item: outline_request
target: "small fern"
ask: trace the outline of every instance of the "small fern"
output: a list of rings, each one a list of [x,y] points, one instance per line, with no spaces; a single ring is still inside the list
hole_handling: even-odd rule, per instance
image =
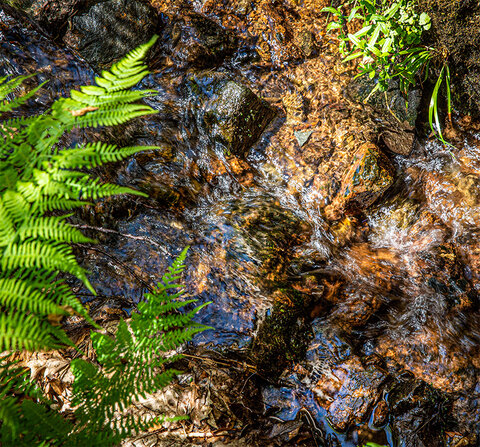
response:
[[[174,312],[195,301],[181,299],[184,286],[178,283],[187,251],[185,248],[164,276],[153,293],[145,295],[146,300],[140,303],[137,312],[133,314],[130,322],[120,321],[115,337],[99,332],[92,333],[92,340],[101,368],[81,359],[73,360],[72,367],[75,376],[73,404],[79,409],[76,413],[80,426],[89,427],[83,432],[91,442],[99,432],[103,433],[100,445],[113,445],[126,436],[156,424],[159,420],[144,421],[133,418],[129,415],[118,415],[115,424],[111,424],[116,412],[128,408],[134,400],[155,392],[166,386],[179,371],[172,369],[165,369],[165,363],[178,359],[178,355],[164,357],[161,353],[168,353],[191,339],[197,333],[206,329],[204,325],[193,323],[192,318],[204,305],[197,307],[184,315]]]
[[[0,446],[112,446],[127,436],[151,426],[159,421],[148,421],[124,412],[138,397],[158,391],[170,382],[178,372],[165,365],[181,356],[170,353],[207,327],[192,322],[192,318],[202,306],[196,307],[184,314],[178,312],[184,307],[192,304],[195,300],[182,300],[183,286],[179,284],[187,249],[175,260],[153,293],[147,295],[129,321],[120,321],[114,337],[104,332],[90,319],[87,312],[68,286],[57,278],[60,272],[76,276],[94,293],[84,270],[79,265],[69,244],[94,242],[68,223],[69,214],[58,214],[84,205],[97,198],[126,193],[143,194],[132,189],[112,184],[103,184],[89,174],[87,170],[109,162],[119,161],[142,150],[157,149],[149,146],[119,148],[115,145],[97,142],[70,149],[62,149],[57,146],[62,135],[75,127],[100,126],[123,123],[136,117],[156,113],[153,109],[136,101],[153,94],[153,90],[127,91],[149,72],[143,61],[155,38],[131,52],[126,57],[96,78],[96,86],[81,87],[80,91],[72,91],[70,97],[57,100],[48,113],[40,116],[0,120],[0,293],[0,351],[54,349],[73,344],[58,323],[61,317],[75,313],[87,319],[96,329],[91,335],[97,358],[96,365],[77,358],[71,363],[75,378],[73,388],[74,420],[68,420],[51,408],[50,404],[28,380],[25,371],[9,361],[9,356],[0,358]],[[27,77],[23,76],[12,79],[0,78],[0,117],[28,101],[41,86],[18,98],[7,100]]]

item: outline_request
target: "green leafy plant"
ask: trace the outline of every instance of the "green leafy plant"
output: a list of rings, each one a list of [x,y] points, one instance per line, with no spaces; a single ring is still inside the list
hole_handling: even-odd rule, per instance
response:
[[[438,102],[438,97],[443,80],[445,79],[447,95],[447,109],[449,122],[452,123],[451,112],[452,114],[451,95],[451,87],[450,70],[448,64],[445,63],[442,68],[435,84],[430,101],[428,113],[429,121],[429,125],[432,131],[436,133],[438,139],[446,146],[453,147],[450,143],[445,140],[443,136],[438,113],[439,109]],[[453,154],[451,155],[455,158]]]
[[[37,116],[14,118],[5,118],[5,114],[28,102],[42,86],[16,98],[14,93],[27,77],[0,80],[0,176],[0,351],[53,349],[73,345],[58,321],[65,316],[77,314],[89,321],[95,329],[91,335],[97,358],[96,365],[77,358],[71,363],[75,378],[72,391],[75,418],[72,422],[51,409],[48,403],[26,377],[26,371],[11,362],[9,356],[0,358],[0,445],[30,446],[34,445],[103,446],[114,445],[127,436],[151,426],[159,421],[146,421],[124,412],[136,398],[160,390],[179,372],[164,365],[179,356],[169,354],[206,327],[193,323],[192,318],[201,307],[197,307],[184,314],[179,311],[194,300],[182,300],[183,287],[178,283],[186,254],[185,249],[165,274],[159,286],[141,302],[129,321],[121,321],[114,336],[105,332],[90,319],[86,310],[68,286],[57,277],[61,273],[77,276],[95,294],[85,272],[77,262],[70,244],[94,242],[68,223],[69,211],[102,197],[127,193],[144,195],[132,189],[98,181],[87,170],[105,163],[120,160],[139,151],[157,148],[148,146],[118,147],[112,144],[96,142],[72,148],[61,148],[60,143],[61,136],[75,128],[117,125],[156,111],[138,101],[156,92],[152,90],[130,91],[149,71],[143,61],[157,36],[96,77],[96,85],[82,87],[65,98],[55,101],[47,113]]]
[[[432,49],[420,46],[422,32],[430,28],[430,17],[425,13],[417,14],[412,3],[407,0],[399,0],[392,2],[385,0],[357,0],[349,2],[354,4],[348,16],[344,16],[340,10],[332,7],[323,8],[325,12],[331,12],[336,19],[327,26],[328,30],[339,29],[341,42],[339,48],[341,54],[345,61],[361,58],[359,65],[359,76],[367,75],[372,79],[377,77],[378,81],[371,94],[378,90],[385,91],[388,87],[388,80],[398,78],[401,89],[405,92],[414,84],[416,75],[428,62],[432,55]],[[361,29],[354,33],[345,33],[345,24],[358,19],[361,23]]]
[[[340,39],[339,50],[344,62],[358,59],[359,76],[367,76],[371,79],[375,79],[376,83],[365,101],[377,91],[386,92],[392,79],[398,79],[400,89],[406,96],[411,88],[423,74],[427,78],[431,61],[438,58],[439,52],[433,48],[421,45],[422,33],[431,28],[431,20],[426,12],[418,13],[415,8],[415,2],[408,0],[348,0],[352,6],[347,16],[340,8],[326,7],[323,11],[333,14],[334,20],[327,25],[327,31],[338,30]],[[444,144],[448,144],[443,137],[438,116],[438,94],[444,77],[447,85],[448,107],[451,114],[450,86],[450,73],[445,60],[432,95],[429,111],[429,123],[432,130]],[[347,33],[347,24],[358,20],[360,29],[354,33]]]

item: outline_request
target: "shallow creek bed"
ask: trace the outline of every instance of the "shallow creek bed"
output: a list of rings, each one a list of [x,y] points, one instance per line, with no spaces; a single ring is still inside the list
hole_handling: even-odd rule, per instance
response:
[[[138,414],[187,414],[188,421],[166,423],[123,444],[127,446],[361,446],[369,441],[394,447],[478,446],[480,441],[480,313],[478,295],[480,284],[480,188],[480,125],[468,116],[455,117],[454,156],[414,127],[422,93],[416,90],[407,109],[401,100],[394,103],[402,124],[383,109],[359,102],[363,86],[353,81],[354,67],[340,63],[334,38],[325,34],[326,20],[322,1],[217,0],[165,1],[110,0],[102,2],[32,1],[25,8],[30,19],[0,4],[0,75],[37,72],[37,81],[50,80],[35,105],[39,113],[58,95],[93,79],[94,73],[155,33],[161,35],[149,61],[152,71],[140,87],[157,89],[159,94],[146,101],[160,113],[111,134],[98,130],[99,138],[114,138],[126,143],[159,145],[162,150],[138,154],[122,164],[101,172],[102,177],[146,191],[148,199],[126,197],[104,200],[74,218],[77,225],[102,242],[96,246],[78,246],[78,253],[99,296],[94,298],[80,285],[72,283],[99,322],[113,328],[118,317],[127,315],[184,246],[191,246],[185,278],[189,296],[210,304],[198,316],[198,320],[216,329],[200,334],[187,349],[179,367],[185,372],[172,386],[134,406]],[[51,398],[68,414],[71,352],[29,355],[25,361]],[[70,333],[88,353],[88,328],[71,321]],[[388,94],[397,99],[396,88]]]

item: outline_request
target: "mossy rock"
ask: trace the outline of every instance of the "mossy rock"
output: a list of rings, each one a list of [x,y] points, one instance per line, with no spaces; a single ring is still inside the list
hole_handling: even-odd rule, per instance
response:
[[[266,101],[260,98],[248,87],[219,72],[202,72],[189,78],[187,82],[188,95],[193,99],[194,111],[198,125],[203,128],[213,142],[223,148],[225,152],[237,155],[245,155],[246,151],[256,142],[266,127],[275,116],[276,112]]]

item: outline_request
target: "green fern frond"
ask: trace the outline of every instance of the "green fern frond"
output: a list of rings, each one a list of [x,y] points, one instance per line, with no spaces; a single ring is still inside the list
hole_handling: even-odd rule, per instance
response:
[[[14,278],[9,279],[5,278],[0,278],[0,304],[6,308],[15,308],[23,312],[31,312],[42,315],[56,314],[57,315],[65,315],[68,313],[56,302],[63,302],[63,290],[56,290],[53,288],[52,293],[47,293],[32,282]],[[44,286],[52,287],[52,283],[42,283],[43,288]]]
[[[8,357],[2,357],[0,361],[0,421],[0,438],[4,446],[47,446],[58,445],[57,440],[66,439],[68,433],[72,431],[72,424],[50,408],[48,404],[42,396],[40,391],[28,378],[29,372],[28,368],[18,368],[14,362],[10,362]]]
[[[167,385],[180,372],[171,368],[164,369],[164,364],[182,357],[178,354],[164,357],[159,353],[169,351],[190,340],[197,333],[207,328],[192,321],[196,309],[183,316],[174,311],[194,302],[194,300],[180,301],[181,292],[170,295],[168,291],[184,287],[178,284],[179,276],[185,267],[183,263],[188,250],[184,250],[172,265],[164,276],[164,281],[155,292],[147,296],[147,301],[140,305],[137,312],[133,314],[129,325],[124,321],[120,322],[114,337],[103,333],[92,333],[92,342],[101,368],[77,358],[71,366],[75,376],[73,392],[74,398],[72,402],[76,407],[83,410],[75,413],[79,421],[96,421],[91,430],[104,430],[105,425],[113,416],[111,404],[121,409],[127,409],[135,399],[157,391]],[[143,421],[126,416],[122,418],[108,441],[104,439],[105,444],[112,445],[119,439],[139,429]],[[164,328],[157,332],[151,328]],[[168,307],[163,306],[172,302],[172,306]],[[154,372],[161,368],[162,372]]]
[[[159,112],[153,110],[148,106],[140,104],[120,104],[109,107],[108,109],[100,109],[86,113],[85,115],[75,117],[74,126],[79,127],[89,127],[110,126],[114,126],[125,123],[135,118],[158,113]]]
[[[4,205],[1,196],[0,199],[0,247],[8,245],[13,242],[16,236],[16,229],[10,214]]]
[[[51,325],[47,322],[32,314],[23,314],[16,312],[17,313],[0,314],[0,351],[21,350],[29,350],[56,349],[62,346],[53,336]]]
[[[23,105],[31,98],[36,95],[39,90],[45,85],[47,81],[43,82],[43,83],[29,91],[29,92],[10,101],[4,101],[0,102],[0,114],[10,112]],[[15,81],[18,82],[18,78],[16,78]]]
[[[35,75],[22,75],[24,76],[19,76],[9,80],[7,76],[0,78],[0,101],[2,101],[9,95],[15,92],[16,89],[26,80],[34,76]]]
[[[88,204],[85,200],[126,193],[144,195],[127,187],[101,182],[91,174],[91,169],[105,163],[119,161],[142,150],[154,150],[158,147],[122,147],[98,142],[71,149],[62,149],[59,142],[64,134],[76,127],[112,125],[157,112],[146,105],[137,102],[156,93],[152,90],[126,91],[149,73],[143,59],[158,37],[154,37],[146,44],[133,51],[96,79],[98,85],[83,87],[69,98],[56,100],[48,113],[36,117],[5,120],[0,123],[0,308],[0,351],[54,349],[73,345],[59,325],[59,317],[77,314],[98,329],[81,303],[65,283],[56,279],[61,272],[77,277],[95,294],[84,269],[80,267],[69,244],[94,242],[68,223],[68,214],[58,216],[58,211],[67,211]],[[153,422],[128,414],[117,419],[117,411],[127,409],[134,399],[157,391],[168,384],[180,371],[167,367],[167,363],[179,359],[181,355],[166,351],[177,348],[207,327],[192,322],[192,318],[203,306],[193,307],[194,300],[182,300],[184,286],[180,282],[187,250],[184,250],[167,271],[157,289],[141,303],[129,322],[121,321],[114,336],[101,332],[92,333],[92,342],[97,354],[97,365],[78,359],[71,364],[74,373],[73,400],[76,420],[74,425],[50,410],[46,402],[24,396],[31,396],[0,359],[0,443],[17,447],[34,445],[113,446],[126,436],[150,426]],[[17,90],[26,77],[0,79],[0,111],[10,111],[33,96],[40,86],[19,98],[10,101],[4,100]],[[181,314],[186,305],[190,310]]]
[[[53,217],[55,216],[43,217],[34,216],[31,220],[26,220],[18,230],[17,234],[17,238],[21,241],[31,238],[38,239],[55,240],[59,242],[82,243],[95,243],[95,240],[92,239],[85,236],[81,232],[64,221],[67,216]]]
[[[93,205],[93,203],[91,202],[67,198],[59,196],[57,197],[50,197],[39,197],[37,201],[33,201],[32,205],[41,215],[47,212],[56,211],[65,211],[72,210],[76,208],[80,208],[89,205]]]
[[[115,92],[128,89],[139,83],[149,72],[147,67],[143,62],[148,52],[158,39],[156,34],[146,43],[131,51],[121,60],[113,65],[110,72],[106,71],[102,71],[102,76],[96,77],[96,82],[99,87],[104,88],[106,92]]]
[[[149,96],[157,94],[157,91],[153,90],[127,91],[121,91],[109,93],[102,89],[102,95],[97,95],[89,94],[91,86],[89,87],[82,87],[80,91],[71,90],[71,97],[78,105],[78,110],[87,107],[85,106],[98,107],[135,102]]]
[[[63,169],[81,168],[87,166],[93,168],[109,162],[116,162],[137,153],[141,151],[154,150],[159,148],[155,146],[137,146],[120,148],[116,145],[97,142],[84,145],[76,149],[72,149],[64,150],[54,157],[51,162],[56,171]]]
[[[8,214],[8,218],[14,222],[16,226],[21,225],[28,217],[31,213],[30,205],[24,198],[21,194],[16,191],[10,190],[6,190],[3,194],[0,200],[2,205]]]
[[[56,242],[36,240],[32,239],[16,243],[7,245],[3,252],[3,256],[0,262],[0,268],[4,271],[10,270],[11,271],[20,268],[31,268],[43,270],[49,272],[65,271],[81,279],[86,277],[86,271],[79,267],[72,250],[68,245]]]

